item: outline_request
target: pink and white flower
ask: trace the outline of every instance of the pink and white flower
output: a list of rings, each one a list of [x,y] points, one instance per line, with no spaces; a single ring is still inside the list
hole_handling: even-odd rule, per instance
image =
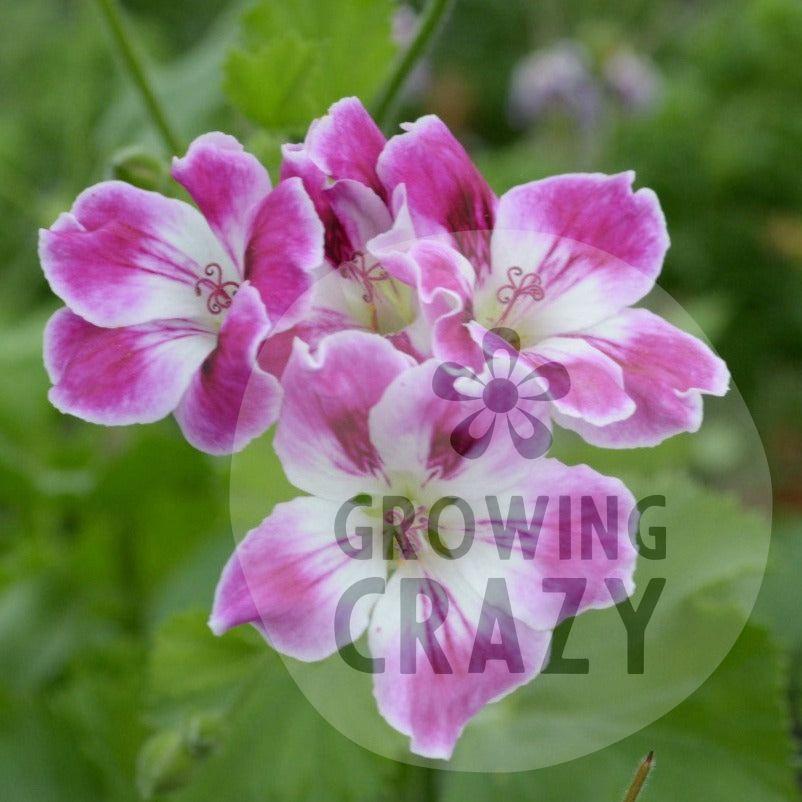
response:
[[[265,430],[278,415],[280,388],[278,380],[257,365],[257,352],[264,341],[290,325],[303,310],[299,303],[312,282],[311,271],[322,262],[322,226],[299,178],[283,182],[272,190],[267,172],[233,137],[211,132],[195,140],[184,157],[173,161],[173,177],[189,192],[199,207],[115,181],[100,183],[81,193],[70,212],[61,215],[50,229],[40,231],[40,261],[52,289],[67,304],[50,319],[45,334],[45,363],[53,385],[49,399],[59,410],[99,424],[121,425],[156,421],[173,412],[188,442],[208,453],[231,453]]]
[[[635,500],[618,480],[602,476],[586,466],[568,467],[552,459],[518,460],[505,438],[495,439],[478,460],[465,459],[451,447],[449,435],[466,413],[465,404],[439,398],[431,389],[437,361],[416,364],[382,337],[352,330],[329,335],[314,353],[299,339],[283,375],[285,401],[274,444],[289,480],[308,495],[280,505],[240,543],[224,570],[217,589],[210,625],[217,635],[240,624],[253,624],[278,651],[303,661],[321,660],[366,633],[371,657],[381,661],[374,674],[374,693],[380,713],[393,727],[410,737],[413,753],[447,759],[467,722],[483,707],[532,679],[548,660],[550,634],[562,615],[564,595],[550,591],[549,580],[578,580],[584,589],[575,600],[577,611],[610,606],[632,592],[636,552],[627,535]],[[596,511],[614,508],[617,514],[589,537],[590,503]],[[366,580],[370,587],[342,617],[342,599]],[[338,515],[350,499],[346,531],[338,531]],[[389,497],[404,497],[400,512],[381,503]],[[382,536],[388,525],[397,536],[388,552]],[[474,534],[468,549],[463,549],[467,530]],[[440,499],[461,499],[460,507]]]
[[[664,218],[655,194],[646,189],[632,192],[633,175],[576,174],[559,176],[518,186],[497,199],[442,121],[431,116],[407,126],[406,132],[388,140],[375,169],[388,195],[404,206],[395,210],[396,228],[414,231],[416,237],[436,237],[460,250],[473,266],[468,295],[451,295],[452,309],[434,326],[433,354],[476,368],[481,364],[481,344],[485,331],[502,326],[518,332],[523,357],[535,365],[559,361],[569,372],[571,391],[552,403],[553,418],[563,426],[579,432],[589,443],[609,447],[654,446],[673,434],[697,430],[702,420],[702,394],[724,395],[730,378],[725,365],[706,345],[644,309],[630,308],[652,290],[669,244]],[[370,244],[385,265],[407,258],[415,246],[393,231],[378,237]]]
[[[416,243],[405,261],[389,258],[388,244],[409,240],[417,236],[408,217],[403,215],[403,187],[391,193],[377,174],[377,164],[387,141],[358,98],[344,98],[333,105],[328,114],[312,123],[303,144],[284,145],[281,179],[301,178],[324,224],[326,265],[310,293],[309,314],[285,335],[269,343],[262,353],[261,363],[280,376],[290,352],[293,337],[298,336],[313,346],[333,331],[357,328],[387,336],[400,349],[420,361],[432,355],[432,328],[469,298],[473,271],[465,256],[437,241]],[[379,243],[381,250],[374,249],[373,242]]]

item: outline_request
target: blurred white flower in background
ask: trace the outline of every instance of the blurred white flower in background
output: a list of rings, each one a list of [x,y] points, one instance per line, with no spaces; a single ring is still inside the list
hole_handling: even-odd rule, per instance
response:
[[[602,68],[606,85],[625,109],[635,112],[649,109],[658,101],[661,91],[661,77],[655,66],[650,60],[628,49],[619,49],[604,61]]]
[[[657,69],[649,59],[623,47],[615,49],[603,58],[596,59],[583,43],[572,40],[563,40],[549,47],[534,51],[519,62],[512,74],[508,104],[510,120],[515,127],[524,128],[537,124],[550,115],[561,114],[573,120],[580,129],[588,130],[596,127],[604,114],[611,106],[626,113],[641,112],[653,107],[659,96],[661,79]]]

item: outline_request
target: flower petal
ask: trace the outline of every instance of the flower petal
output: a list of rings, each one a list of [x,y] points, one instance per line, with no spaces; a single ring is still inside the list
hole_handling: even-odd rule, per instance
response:
[[[291,178],[281,183],[269,194],[257,213],[250,242],[247,250],[245,276],[260,293],[274,329],[283,330],[292,325],[304,312],[307,292],[312,283],[311,271],[323,263],[323,226],[299,178]]]
[[[393,222],[386,205],[372,189],[356,181],[344,179],[338,181],[325,191],[331,207],[354,249],[365,252],[368,241],[391,228]]]
[[[358,331],[342,331],[326,337],[313,355],[306,344],[298,339],[282,378],[285,400],[274,442],[275,449],[290,481],[302,490],[340,503],[377,485],[382,476],[382,462],[369,436],[368,416],[371,409],[379,400],[391,381],[408,367],[411,361],[380,336]]]
[[[281,181],[297,176],[301,178],[324,225],[326,258],[333,267],[352,258],[354,251],[361,249],[364,241],[351,242],[348,231],[330,205],[337,197],[328,193],[332,183],[347,179],[364,185],[377,198],[383,202],[385,191],[376,174],[375,167],[378,156],[386,140],[357,98],[345,98],[334,104],[328,114],[311,125],[305,143],[284,145],[282,151]]]
[[[44,337],[45,364],[52,383],[49,399],[57,409],[94,423],[113,425],[154,422],[164,417],[175,409],[195,372],[215,346],[214,333],[189,320],[170,320],[112,329],[100,328],[84,320],[65,307],[53,314],[47,325]]]
[[[473,339],[465,324],[469,319],[475,275],[471,265],[459,252],[446,245],[429,241],[422,241],[411,250],[410,257],[417,266],[417,291],[423,314],[432,330],[432,351],[434,356],[443,360],[450,360],[479,369],[481,366]]]
[[[354,607],[348,620],[338,621],[336,613],[339,602],[356,583],[371,577],[385,578],[386,568],[379,549],[368,559],[357,559],[338,542],[334,527],[340,504],[315,498],[305,497],[276,505],[272,513],[241,542],[225,567],[216,591],[209,627],[218,635],[237,625],[251,623],[262,632],[274,648],[282,653],[304,661],[320,660],[334,653],[339,646],[359,637],[366,629],[374,596],[361,598]],[[348,540],[352,538],[353,527],[366,525],[355,509],[349,516]],[[360,549],[360,543],[350,543],[351,548]]]
[[[485,492],[503,492],[506,488],[519,486],[531,470],[530,461],[519,456],[513,449],[503,416],[496,424],[487,442],[482,438],[494,416],[482,399],[459,400],[452,392],[435,386],[436,377],[443,366],[436,360],[429,360],[404,372],[395,379],[370,413],[370,437],[388,473],[418,477],[421,484],[421,503],[432,503],[442,497],[455,495],[463,498],[482,497]],[[544,437],[548,438],[548,412],[545,402],[530,402],[526,408],[540,417]],[[525,375],[530,370],[521,364],[515,368]],[[471,437],[470,443],[463,442],[468,433]]]
[[[76,313],[95,325],[108,327],[127,326],[156,320],[203,315],[205,304],[195,288],[207,265],[219,265],[224,280],[239,280],[236,270],[202,215],[190,205],[117,181],[99,183],[85,190],[77,199],[70,214],[62,214],[52,227],[40,231],[39,254],[43,269],[53,291]]]
[[[498,296],[509,279],[508,271],[515,267],[538,278],[542,296],[528,306],[519,297],[516,315],[522,319],[520,334],[524,341],[577,330],[597,323],[642,298],[652,287],[661,267],[668,243],[664,217],[654,193],[645,189],[632,193],[633,173],[617,175],[583,174],[559,176],[513,188],[500,199],[497,219],[492,241],[493,273],[476,305],[485,308],[499,303]]]
[[[575,606],[571,614],[612,606],[622,600],[612,598],[604,580],[620,579],[627,596],[633,593],[637,552],[630,538],[630,527],[634,524],[635,498],[618,479],[600,474],[585,465],[566,466],[553,458],[530,461],[528,474],[518,486],[496,492],[492,484],[484,495],[466,499],[476,518],[476,535],[467,554],[454,562],[475,590],[483,589],[490,578],[503,579],[509,591],[513,615],[539,631],[554,629],[562,619],[564,595],[552,589],[553,580],[572,580],[576,589]]]
[[[550,361],[562,365],[567,372],[570,384],[566,395],[552,399],[553,407],[563,415],[581,419],[596,426],[602,426],[628,418],[635,411],[636,405],[624,389],[624,380],[621,366],[608,356],[595,348],[586,340],[580,337],[550,337],[525,354],[527,359],[535,365]]]
[[[471,161],[469,156],[442,121],[431,114],[403,127],[406,132],[390,138],[379,159],[377,171],[391,196],[398,185],[405,184],[409,207],[417,234],[421,236],[447,234],[472,263],[478,272],[482,272],[489,262],[487,233],[493,228],[497,200],[491,189]]]
[[[335,180],[350,179],[364,184],[374,190],[380,197],[384,197],[384,189],[376,173],[376,164],[385,142],[385,137],[357,97],[347,97],[338,101],[331,106],[327,115],[314,121],[307,134],[305,148],[313,163],[327,176]]]
[[[368,250],[392,276],[416,288],[427,336],[431,343],[429,352],[441,359],[481,369],[481,358],[470,334],[464,324],[469,320],[475,277],[473,267],[462,254],[447,244],[433,239],[419,239],[413,235],[403,186],[399,186],[395,195],[401,198],[401,206],[392,227],[372,239],[368,244]]]
[[[369,631],[369,645],[373,659],[384,659],[383,671],[374,675],[374,692],[380,713],[394,728],[410,737],[411,752],[430,758],[449,759],[456,743],[466,724],[481,708],[526,683],[542,669],[548,654],[550,633],[534,631],[512,617],[501,599],[496,599],[493,592],[478,594],[453,570],[444,575],[427,573],[408,561],[391,578],[372,615]]]
[[[216,348],[205,360],[193,377],[188,388],[175,412],[176,418],[187,440],[198,449],[213,454],[228,454],[242,449],[250,440],[264,432],[277,418],[281,394],[278,379],[259,368],[256,360],[259,347],[269,332],[269,323],[258,292],[246,282],[239,289],[220,330]]]
[[[259,353],[259,365],[280,379],[292,354],[294,344],[296,337],[307,344],[313,353],[324,338],[331,334],[344,330],[358,328],[356,322],[341,312],[314,305],[315,295],[313,287],[311,308],[303,320],[286,330],[273,334],[266,340]]]
[[[254,217],[260,205],[270,191],[270,180],[267,172],[256,157],[248,153],[234,137],[217,132],[202,135],[194,140],[183,158],[173,158],[172,177],[185,187],[226,249],[230,258],[242,275],[245,251]]]
[[[583,339],[618,363],[623,371],[624,389],[636,404],[636,411],[626,419],[604,426],[594,426],[579,419],[559,414],[554,417],[561,425],[578,432],[589,442],[602,447],[619,448],[657,445],[666,438],[682,432],[696,432],[701,425],[703,413],[702,394],[725,396],[729,383],[729,373],[723,361],[698,339],[678,329],[645,309],[629,309],[582,333]]]

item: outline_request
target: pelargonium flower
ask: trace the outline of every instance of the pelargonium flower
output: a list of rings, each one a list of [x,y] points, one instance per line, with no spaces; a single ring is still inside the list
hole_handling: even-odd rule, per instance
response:
[[[291,308],[301,315],[299,303],[312,281],[311,271],[322,262],[322,225],[299,179],[282,182],[272,190],[266,169],[231,136],[211,132],[195,140],[184,157],[173,161],[173,176],[196,201],[199,210],[185,202],[116,181],[99,183],[80,194],[70,212],[61,215],[50,229],[40,231],[40,261],[52,289],[67,304],[50,319],[45,334],[45,361],[53,386],[49,398],[57,408],[91,422],[113,425],[154,422],[173,412],[187,440],[201,450],[218,454],[238,450],[276,420],[280,398],[279,381],[256,364],[257,352],[264,340],[293,322]]]
[[[398,262],[384,264],[371,245],[376,237],[393,229],[393,237],[407,240],[415,235],[408,218],[396,219],[396,212],[404,208],[403,187],[391,193],[377,173],[377,163],[386,144],[385,138],[358,98],[345,98],[332,105],[328,114],[312,123],[303,144],[284,145],[281,179],[301,178],[325,226],[325,252],[327,268],[310,292],[309,314],[285,335],[271,342],[262,354],[262,363],[279,375],[289,355],[293,337],[298,336],[314,346],[326,335],[338,330],[358,328],[386,335],[400,349],[421,360],[431,356],[431,328],[465,301],[470,290],[471,266],[461,254],[434,241],[417,245],[412,260],[401,266]]]
[[[478,367],[481,363],[481,344],[485,331],[502,326],[517,331],[523,357],[535,366],[549,360],[564,365],[570,377],[570,392],[552,402],[553,418],[594,444],[609,447],[652,446],[677,433],[697,430],[702,420],[702,394],[724,395],[730,378],[725,365],[705,344],[644,309],[630,308],[653,288],[669,243],[662,211],[654,193],[645,189],[632,192],[633,175],[574,174],[558,176],[514,187],[497,200],[442,121],[428,116],[387,142],[376,169],[388,194],[403,186],[407,208],[396,213],[396,221],[408,217],[417,236],[445,238],[464,253],[474,267],[471,292],[461,305],[438,322],[432,349],[438,356]],[[372,245],[385,264],[408,259],[409,245],[401,247],[398,232],[379,235]]]
[[[381,715],[395,728],[410,737],[412,752],[447,759],[465,725],[482,707],[532,679],[547,661],[551,632],[561,618],[565,596],[552,587],[567,579],[582,586],[572,594],[573,612],[610,606],[632,592],[636,553],[627,532],[635,501],[620,481],[600,475],[586,466],[568,467],[552,459],[518,460],[506,440],[496,439],[478,460],[464,459],[450,445],[449,434],[466,413],[465,404],[441,399],[431,391],[436,359],[418,365],[383,338],[356,330],[329,335],[314,353],[298,339],[283,376],[285,400],[274,444],[290,482],[310,495],[281,504],[241,542],[222,573],[209,624],[216,634],[245,623],[254,625],[277,651],[304,661],[322,660],[365,633],[374,660],[374,693]],[[387,497],[403,497],[406,507],[387,509]],[[349,514],[345,532],[337,526],[345,504]],[[342,602],[356,592],[358,597],[342,616]],[[387,551],[386,525],[397,535]],[[468,530],[474,536],[463,549]]]

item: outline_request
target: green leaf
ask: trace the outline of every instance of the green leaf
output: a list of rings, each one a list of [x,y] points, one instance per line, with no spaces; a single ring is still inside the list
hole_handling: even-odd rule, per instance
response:
[[[566,800],[621,800],[637,765],[648,751],[655,750],[655,766],[642,796],[643,802],[704,802],[733,799],[755,802],[786,802],[799,799],[790,765],[791,744],[782,695],[785,676],[780,653],[764,630],[749,625],[732,651],[711,679],[680,706],[651,726],[617,744],[588,757],[548,769],[510,775],[471,775],[448,772],[441,775],[441,802],[454,802],[468,798],[477,802],[495,802],[499,797],[536,799],[540,802],[562,802]],[[544,726],[533,717],[531,726]]]
[[[232,51],[227,63],[225,89],[232,102],[255,120],[268,128],[286,128],[303,125],[315,112],[315,90],[316,74],[320,66],[313,44],[293,34],[265,44],[252,53],[239,50]]]
[[[0,693],[0,775],[3,787],[3,798],[17,802],[60,802],[64,800],[80,800],[84,802],[99,802],[104,798],[98,789],[91,767],[82,754],[75,749],[76,731],[62,717],[52,714],[41,700],[33,699],[7,698]]]
[[[802,659],[802,617],[798,614],[802,606],[802,585],[799,581],[799,567],[802,563],[802,521],[797,520],[777,523],[773,532],[769,564],[755,612],[756,619],[770,629],[774,635],[796,659]]]
[[[167,620],[156,633],[149,663],[148,677],[150,717],[157,722],[178,723],[200,711],[223,713],[230,708],[240,690],[240,685],[249,679],[264,656],[265,647],[256,634],[248,629],[238,629],[225,638],[214,637],[205,621],[209,613],[199,612],[177,614]]]
[[[226,64],[224,88],[232,102],[251,119],[267,128],[288,129],[305,127],[311,117],[322,114],[328,105],[343,96],[352,95],[368,96],[373,94],[381,82],[396,51],[390,37],[393,3],[389,0],[262,0],[242,17],[242,46],[231,50]]]
[[[234,799],[245,802],[268,799],[374,799],[387,763],[349,742],[322,720],[291,679],[279,658],[253,630],[242,628],[217,639],[206,626],[206,613],[184,613],[167,621],[155,638],[148,677],[150,718],[159,728],[141,749],[138,765],[138,784],[146,795],[181,789],[173,799],[191,801]]]

